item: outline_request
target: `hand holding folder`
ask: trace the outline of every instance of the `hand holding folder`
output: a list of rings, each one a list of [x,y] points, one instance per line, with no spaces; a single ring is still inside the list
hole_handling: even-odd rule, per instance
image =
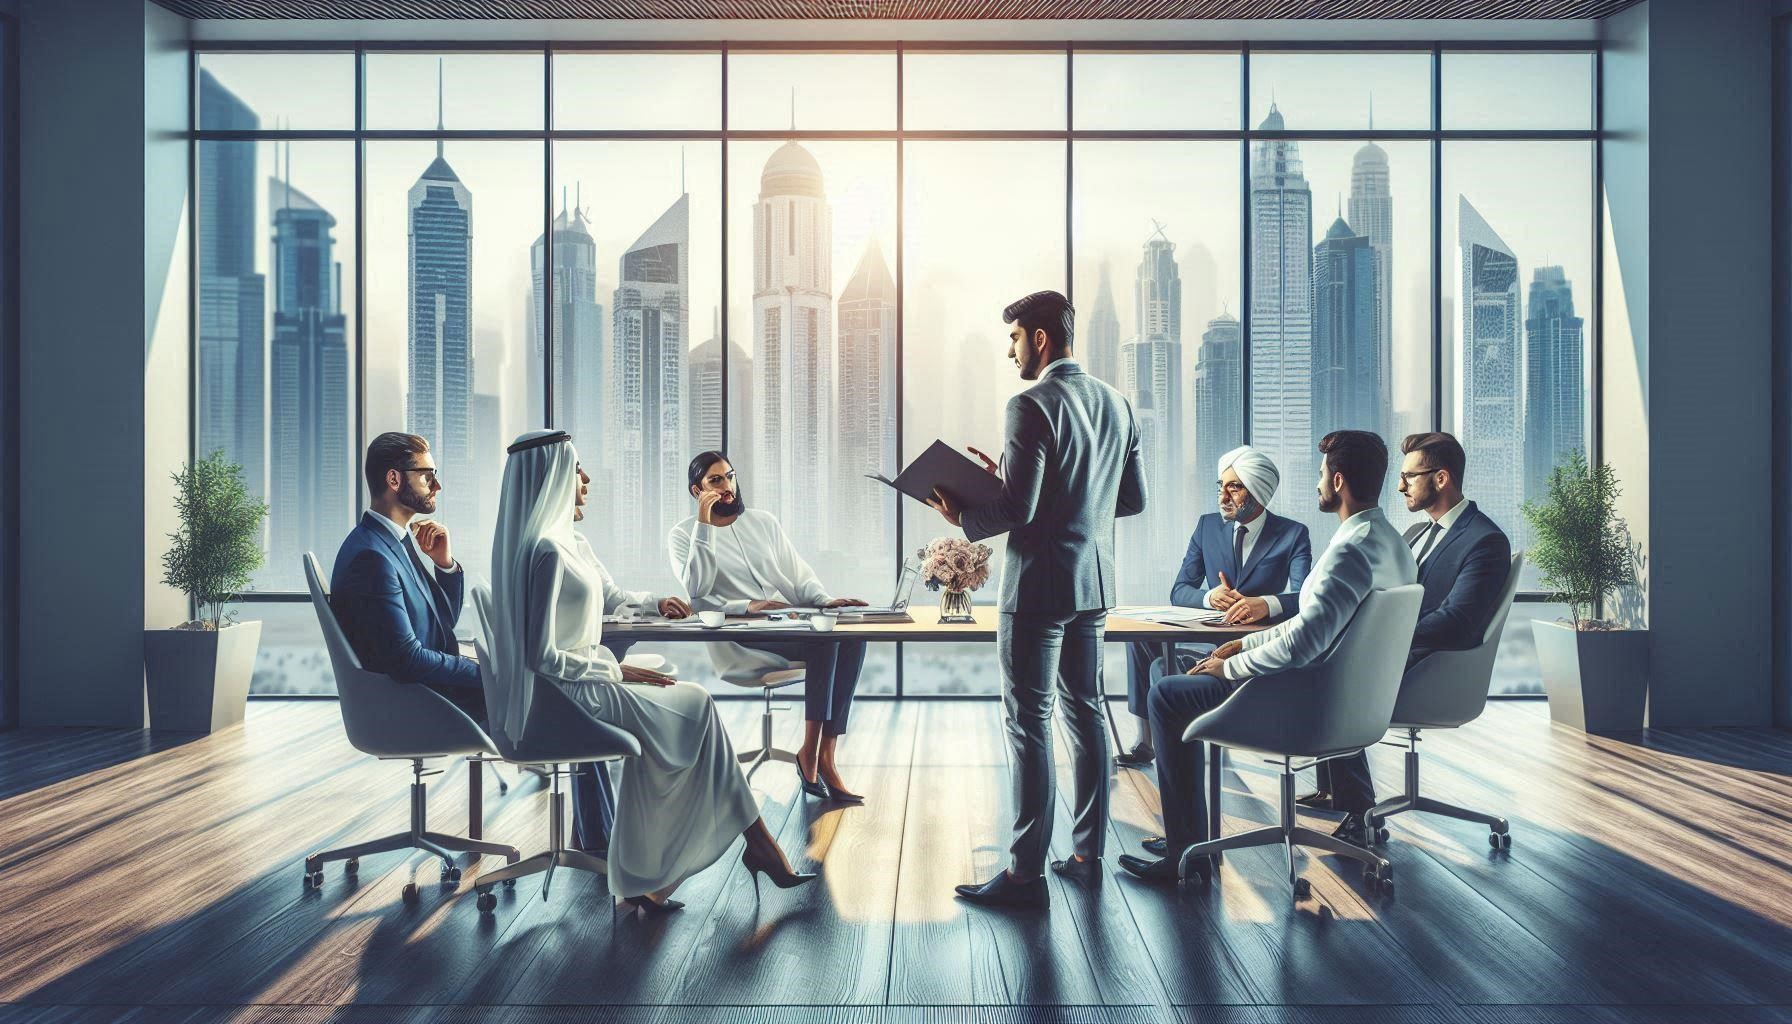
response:
[[[1000,496],[1002,483],[998,476],[941,441],[937,439],[892,481],[879,474],[866,474],[869,478],[877,480],[925,504],[929,502],[936,487],[949,494],[963,507],[974,507],[994,500]]]

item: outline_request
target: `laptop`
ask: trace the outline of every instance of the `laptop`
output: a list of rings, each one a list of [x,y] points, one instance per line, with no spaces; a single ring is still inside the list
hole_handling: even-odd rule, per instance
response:
[[[893,593],[888,605],[879,607],[845,607],[833,610],[845,617],[863,620],[877,618],[899,620],[908,620],[907,612],[913,589],[920,577],[922,567],[917,563],[905,560]],[[783,610],[787,613],[812,613],[822,610],[815,608],[792,608]]]

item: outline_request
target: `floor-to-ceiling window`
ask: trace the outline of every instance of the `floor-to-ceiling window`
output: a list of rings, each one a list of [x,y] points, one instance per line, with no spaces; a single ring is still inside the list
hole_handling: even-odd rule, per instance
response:
[[[225,448],[271,505],[266,564],[242,610],[266,621],[258,693],[331,691],[314,620],[300,598],[299,554],[315,550],[326,564],[364,501],[358,453],[381,430],[422,432],[435,447],[456,554],[478,576],[487,561],[504,444],[523,430],[550,424],[572,430],[596,497],[582,528],[623,586],[663,593],[678,587],[663,550],[667,529],[692,514],[684,467],[697,450],[725,449],[752,504],[775,512],[833,593],[883,601],[905,557],[950,527],[863,476],[894,471],[934,440],[998,451],[1003,402],[1023,385],[1007,359],[1002,307],[1032,290],[1062,289],[1077,305],[1077,356],[1130,400],[1146,440],[1152,507],[1117,528],[1122,601],[1162,603],[1196,517],[1211,508],[1218,455],[1246,439],[1270,451],[1283,472],[1273,508],[1308,523],[1320,547],[1332,530],[1312,499],[1319,436],[1346,425],[1382,432],[1395,456],[1405,433],[1449,428],[1469,447],[1466,489],[1522,544],[1521,506],[1567,450],[1593,448],[1595,55],[1580,49],[1101,44],[1075,46],[841,44],[354,47],[326,54],[273,46],[196,53],[198,451]],[[996,694],[989,648],[889,644],[867,661],[866,694]],[[1514,614],[1495,689],[1537,690],[1528,624],[1548,605]],[[1391,484],[1383,498],[1397,524],[1411,522]]]

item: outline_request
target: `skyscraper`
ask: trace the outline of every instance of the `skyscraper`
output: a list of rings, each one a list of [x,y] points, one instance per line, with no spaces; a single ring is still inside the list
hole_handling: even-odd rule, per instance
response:
[[[759,197],[753,213],[755,384],[754,491],[758,506],[775,513],[791,536],[805,539],[808,550],[828,548],[826,509],[830,508],[831,442],[833,434],[833,343],[831,271],[832,223],[819,163],[805,148],[792,140],[774,152],[763,169]]]
[[[443,156],[443,143],[438,140],[436,157],[408,192],[408,383],[406,409],[407,430],[428,440],[445,483],[437,514],[446,522],[464,519],[473,512],[472,386],[474,371],[471,345],[472,223],[471,194]]]
[[[1145,243],[1135,279],[1135,320],[1139,334],[1121,347],[1119,388],[1131,405],[1138,425],[1148,487],[1164,502],[1122,531],[1121,567],[1133,586],[1141,583],[1149,594],[1166,593],[1175,571],[1186,525],[1172,510],[1186,506],[1187,471],[1184,457],[1180,328],[1181,282],[1173,245],[1159,227]]]
[[[1098,291],[1091,310],[1085,336],[1078,339],[1077,348],[1086,354],[1088,372],[1108,384],[1117,386],[1119,381],[1119,352],[1121,331],[1111,285],[1109,264],[1104,260],[1101,265]]]
[[[1522,469],[1520,405],[1520,302],[1516,256],[1464,197],[1459,197],[1459,238],[1461,277],[1460,438],[1469,459],[1468,475],[1479,507],[1506,531],[1517,529]]]
[[[274,292],[273,336],[269,372],[271,407],[269,482],[271,571],[279,578],[296,578],[303,552],[331,550],[354,520],[354,455],[351,449],[350,381],[345,317],[341,308],[341,266],[333,257],[335,218],[284,179],[269,180]]]
[[[1257,142],[1252,160],[1250,210],[1252,234],[1251,273],[1251,337],[1250,424],[1252,444],[1272,458],[1287,481],[1304,479],[1318,467],[1312,418],[1312,265],[1311,195],[1296,142],[1280,139]],[[1282,487],[1271,504],[1275,510],[1306,522],[1318,518],[1300,488]],[[1276,132],[1285,129],[1283,118],[1274,104],[1259,129]]]
[[[1367,237],[1356,234],[1340,216],[1328,230],[1324,239],[1314,248],[1313,275],[1314,304],[1312,394],[1313,431],[1316,437],[1337,429],[1369,429],[1386,439],[1391,411],[1376,383],[1389,377],[1382,358],[1376,312],[1378,304],[1378,260]]]
[[[894,545],[896,506],[887,487],[865,477],[864,473],[894,473],[893,461],[896,432],[895,388],[897,291],[877,238],[871,238],[839,300],[838,450],[835,457],[836,478],[832,501],[834,537],[853,539],[847,550],[874,563],[886,557]]]
[[[554,425],[569,431],[585,459],[595,464],[605,449],[605,408],[606,398],[603,306],[597,301],[596,246],[582,209],[567,209],[563,190],[562,210],[553,223],[552,337],[548,341],[552,354]],[[534,340],[538,346],[547,337],[545,307],[546,238],[542,235],[532,245]]]
[[[1392,309],[1392,237],[1393,211],[1387,153],[1372,141],[1359,148],[1353,159],[1348,215],[1348,222],[1355,232],[1367,238],[1375,259],[1376,290],[1374,306],[1380,378],[1378,384],[1383,423],[1389,422],[1393,402]]]
[[[1242,440],[1243,416],[1242,332],[1239,321],[1226,312],[1207,323],[1197,354],[1194,385],[1195,442],[1196,448],[1193,479],[1198,489],[1192,507],[1206,509],[1206,505],[1200,498],[1213,488],[1209,482],[1216,479],[1219,458]]]
[[[689,356],[686,396],[687,420],[687,442],[693,450],[720,447],[723,438],[724,408],[723,359],[718,309],[712,311],[712,328],[709,338],[692,350]],[[729,343],[727,354],[726,400],[727,417],[737,424],[754,422],[751,411],[753,368],[752,357],[739,344]],[[737,470],[743,472],[750,467],[750,445],[741,445],[741,454],[729,453]]]
[[[616,550],[621,563],[647,569],[662,567],[661,545],[670,527],[690,512],[683,470],[691,455],[685,439],[685,371],[689,339],[689,193],[683,193],[623,252],[613,304],[614,320],[610,361],[610,408],[604,450],[614,492]]]
[[[1561,463],[1571,451],[1586,449],[1582,399],[1585,392],[1583,319],[1575,314],[1571,285],[1560,265],[1535,268],[1529,291],[1528,312],[1525,321],[1526,340],[1525,421],[1525,499],[1536,500],[1546,495],[1552,468]]]
[[[198,301],[200,396],[197,430],[200,455],[222,449],[230,460],[241,465],[248,490],[255,497],[267,494],[264,433],[265,279],[255,269],[256,145],[249,141],[209,141],[201,144],[198,165],[199,234]],[[251,131],[261,126],[252,109],[208,72],[200,71],[200,128]]]

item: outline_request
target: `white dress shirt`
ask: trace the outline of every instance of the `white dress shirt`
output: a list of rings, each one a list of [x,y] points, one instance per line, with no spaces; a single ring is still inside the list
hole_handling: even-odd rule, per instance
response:
[[[366,511],[390,531],[403,547],[411,532],[406,528],[399,525],[374,509],[370,508]],[[462,569],[458,560],[454,560],[452,565],[447,568],[443,568],[436,564],[418,547],[416,551],[432,569],[442,573],[456,573]]]
[[[1417,568],[1409,548],[1379,507],[1370,507],[1343,521],[1301,586],[1298,614],[1273,627],[1244,637],[1241,652],[1225,660],[1222,672],[1229,681],[1271,674],[1310,664],[1327,653],[1369,592],[1417,582]]]
[[[623,605],[634,605],[649,613],[657,613],[660,600],[648,591],[626,591],[621,589],[596,554],[589,541],[581,534],[575,533],[575,551],[586,559],[600,577],[602,597],[602,615],[614,615]]]
[[[1259,512],[1257,516],[1248,523],[1244,523],[1246,534],[1242,550],[1242,557],[1237,570],[1242,576],[1244,564],[1248,564],[1250,556],[1262,535],[1268,520],[1267,510]],[[1277,595],[1263,595],[1262,599],[1266,602],[1268,609],[1266,617],[1274,619],[1282,614],[1282,603]],[[1235,545],[1237,527],[1242,524],[1233,521],[1227,523],[1227,541],[1229,546]],[[1207,592],[1205,599],[1206,606],[1211,609],[1215,608],[1214,599],[1216,588]]]
[[[796,551],[776,517],[769,512],[748,508],[730,526],[722,527],[701,523],[694,515],[673,528],[667,541],[673,570],[684,586],[694,610],[721,610],[732,615],[747,614],[751,601],[770,600],[797,606],[821,606],[832,600],[811,567]],[[748,680],[766,672],[787,668],[791,662],[776,655],[730,643],[710,643],[708,647],[716,672],[728,681]]]
[[[1419,557],[1420,550],[1424,550],[1426,559],[1436,550],[1443,540],[1444,536],[1466,509],[1468,502],[1465,498],[1460,500],[1449,510],[1433,521],[1438,529],[1432,531],[1428,522],[1427,528],[1415,536],[1411,549],[1421,565],[1424,559]],[[1426,536],[1434,536],[1428,550],[1426,546]]]

